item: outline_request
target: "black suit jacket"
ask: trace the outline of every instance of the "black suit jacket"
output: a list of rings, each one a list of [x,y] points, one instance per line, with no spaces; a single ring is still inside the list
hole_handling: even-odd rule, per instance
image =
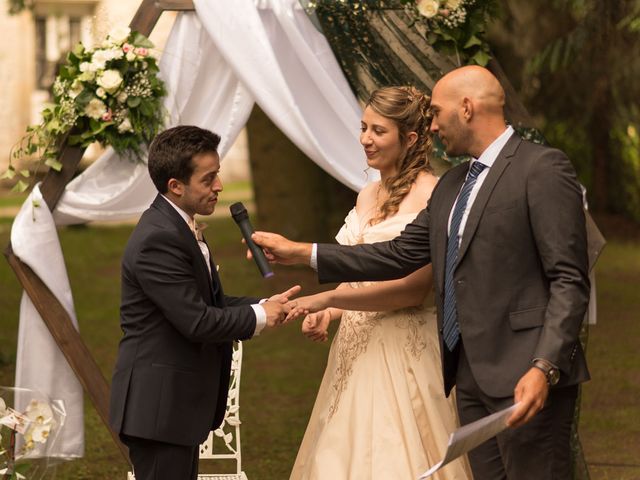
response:
[[[513,135],[500,153],[487,175],[471,208],[463,234],[454,279],[458,318],[463,344],[475,379],[484,392],[493,397],[510,397],[518,380],[530,368],[533,358],[546,358],[561,369],[560,387],[588,380],[589,376],[584,355],[578,339],[579,330],[588,304],[589,289],[586,233],[581,191],[572,164],[561,151],[531,143]],[[394,241],[350,247],[327,245],[318,245],[318,273],[321,281],[385,280],[400,277],[429,262],[433,264],[437,310],[440,330],[442,326],[444,276],[449,215],[468,171],[468,164],[463,164],[449,170],[438,182],[427,208]],[[455,370],[447,363],[452,361],[451,356],[443,356],[445,391],[447,395],[455,383]]]
[[[259,302],[253,298],[225,296],[213,261],[210,275],[196,240],[183,218],[165,199],[158,195],[149,209],[144,213],[129,239],[122,261],[121,327],[124,335],[120,343],[111,389],[110,422],[115,431],[133,436],[182,445],[197,445],[205,440],[210,430],[218,427],[224,417],[231,364],[232,341],[251,338],[256,326],[255,314],[249,304]]]

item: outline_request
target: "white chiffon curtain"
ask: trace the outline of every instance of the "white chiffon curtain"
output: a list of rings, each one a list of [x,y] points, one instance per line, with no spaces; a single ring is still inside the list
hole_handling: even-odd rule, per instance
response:
[[[296,0],[195,0],[196,13],[184,13],[178,17],[161,58],[161,72],[169,91],[165,104],[170,116],[169,125],[194,124],[221,134],[220,152],[223,157],[245,124],[254,104],[258,104],[278,127],[308,156],[322,168],[349,187],[359,190],[366,180],[363,171],[364,161],[358,139],[361,110],[347,83],[324,36],[316,30]],[[33,201],[42,197],[37,186],[23,206],[12,227],[11,240],[15,254],[38,274],[61,302],[77,325],[72,294],[55,226],[93,221],[122,220],[140,214],[150,205],[156,193],[144,165],[121,159],[111,149],[69,184],[52,215],[44,204],[34,208]],[[23,294],[21,305],[16,374],[16,386],[39,390],[54,398],[64,399],[67,409],[67,421],[53,455],[70,458],[82,456],[84,448],[82,389],[27,295]]]

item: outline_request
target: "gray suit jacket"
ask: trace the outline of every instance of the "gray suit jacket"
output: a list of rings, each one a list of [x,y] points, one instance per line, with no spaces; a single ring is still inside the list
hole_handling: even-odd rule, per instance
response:
[[[560,387],[588,380],[589,376],[578,335],[589,299],[589,289],[586,233],[581,191],[572,164],[561,151],[531,143],[513,134],[489,171],[472,207],[463,233],[454,279],[458,317],[463,344],[477,383],[491,397],[510,397],[518,380],[530,368],[533,358],[546,358],[561,369]],[[449,170],[438,182],[427,208],[393,241],[354,246],[318,245],[318,273],[321,282],[340,281],[385,280],[401,277],[429,262],[433,264],[437,311],[440,330],[442,326],[443,294],[448,218],[468,170],[468,164],[462,164]],[[447,396],[455,383],[448,356],[443,356],[444,385]]]
[[[224,416],[231,365],[232,341],[251,337],[256,326],[255,314],[249,304],[257,303],[259,299],[225,296],[213,261],[210,277],[204,258],[190,229],[174,208],[159,195],[141,218],[129,240],[122,261],[121,327],[124,335],[120,343],[111,389],[110,422],[115,431],[133,436],[175,444],[192,446],[204,442],[210,430],[219,426]]]

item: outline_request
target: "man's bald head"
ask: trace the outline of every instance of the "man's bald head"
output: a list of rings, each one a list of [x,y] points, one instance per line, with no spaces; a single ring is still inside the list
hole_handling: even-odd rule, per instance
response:
[[[502,111],[504,106],[505,98],[504,90],[498,80],[490,71],[483,67],[477,66],[466,66],[454,70],[442,77],[437,83],[434,89],[434,94],[436,89],[441,90],[444,95],[450,98],[455,98],[461,101],[465,97],[471,99],[477,108],[490,111]]]
[[[441,78],[435,85],[432,93],[431,106],[433,117],[431,128],[432,132],[438,134],[448,154],[453,155],[469,154],[476,157],[496,138],[505,130],[504,110],[505,92],[497,79],[488,69],[478,66],[465,66],[452,71]]]

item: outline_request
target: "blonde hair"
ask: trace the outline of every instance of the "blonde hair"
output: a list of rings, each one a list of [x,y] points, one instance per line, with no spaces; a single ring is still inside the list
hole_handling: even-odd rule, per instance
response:
[[[410,146],[398,160],[397,169],[397,174],[385,180],[383,186],[389,192],[389,196],[381,206],[379,214],[373,217],[369,223],[373,224],[378,223],[397,213],[401,202],[406,197],[420,172],[433,172],[428,159],[433,147],[432,136],[430,132],[431,117],[430,112],[430,97],[414,87],[410,86],[395,86],[382,88],[373,91],[366,105],[378,114],[395,122],[399,131],[399,139],[402,145],[406,144],[409,132],[414,132],[418,135],[414,144]]]

